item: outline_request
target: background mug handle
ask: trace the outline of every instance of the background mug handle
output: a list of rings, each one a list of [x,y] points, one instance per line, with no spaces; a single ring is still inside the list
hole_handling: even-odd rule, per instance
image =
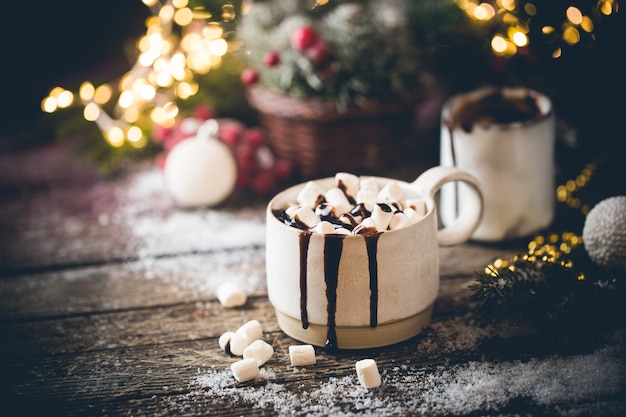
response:
[[[461,181],[469,185],[473,192],[469,193],[469,197],[463,202],[463,206],[459,207],[460,211],[459,216],[450,224],[443,228],[438,230],[437,234],[439,245],[444,246],[449,246],[462,243],[468,240],[479,225],[483,212],[483,195],[480,182],[471,174],[456,167],[452,166],[435,166],[423,172],[411,185],[418,190],[425,197],[429,197],[435,201],[435,195],[443,185],[450,182]]]

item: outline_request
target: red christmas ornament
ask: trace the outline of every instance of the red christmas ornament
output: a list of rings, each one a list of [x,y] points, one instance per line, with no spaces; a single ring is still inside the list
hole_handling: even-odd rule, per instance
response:
[[[274,51],[268,51],[265,55],[263,60],[264,64],[268,67],[273,67],[279,64],[280,62],[280,57],[278,53]]]
[[[308,48],[314,45],[318,38],[316,31],[310,26],[305,25],[295,30],[292,35],[291,40],[291,44],[296,50],[303,51]]]
[[[315,41],[316,42],[304,51],[305,56],[312,62],[317,65],[319,65],[327,61],[330,55],[326,44],[323,40],[319,39]]]
[[[241,78],[242,82],[247,85],[251,85],[257,83],[259,79],[259,75],[257,71],[251,68],[247,68],[242,71]]]

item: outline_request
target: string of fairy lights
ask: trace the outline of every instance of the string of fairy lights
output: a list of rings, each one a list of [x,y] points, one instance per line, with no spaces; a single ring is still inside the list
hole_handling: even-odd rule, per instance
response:
[[[137,59],[131,69],[119,79],[98,85],[85,80],[76,93],[61,87],[54,87],[41,102],[43,112],[51,113],[74,106],[83,106],[83,116],[85,120],[96,123],[108,144],[114,148],[129,144],[135,148],[143,148],[149,141],[145,126],[159,125],[167,127],[174,125],[180,112],[179,103],[196,94],[199,89],[196,77],[219,67],[224,56],[235,48],[235,43],[228,40],[222,23],[235,21],[238,11],[232,3],[222,3],[220,22],[209,21],[212,15],[200,6],[191,7],[188,0],[142,0],[152,13],[146,21],[146,32],[137,42]],[[562,45],[576,45],[584,39],[594,41],[597,22],[603,17],[618,13],[618,0],[597,0],[588,11],[574,5],[558,5],[562,10],[562,22],[536,25],[543,12],[541,7],[529,1],[515,0],[455,0],[457,4],[476,24],[492,28],[490,46],[494,55],[511,58],[531,44],[531,34],[539,33],[554,46],[552,58],[559,58],[563,52]],[[315,5],[325,4],[331,0],[318,0]],[[243,2],[241,13],[248,3]]]
[[[212,15],[200,7],[190,8],[188,0],[142,0],[152,13],[146,21],[146,32],[137,42],[137,59],[132,68],[119,79],[96,86],[88,81],[82,82],[77,94],[61,87],[54,87],[41,103],[43,111],[50,113],[76,105],[84,106],[83,115],[85,120],[96,123],[108,144],[114,147],[120,147],[127,143],[136,148],[142,148],[147,144],[148,136],[139,125],[154,124],[169,127],[174,125],[179,112],[178,100],[184,100],[196,94],[199,88],[195,75],[202,75],[219,66],[230,47],[221,23],[235,20],[235,7],[229,3],[222,5],[221,22],[206,22]]]
[[[536,2],[515,0],[500,0],[479,2],[474,0],[455,0],[458,5],[472,20],[481,24],[495,28],[490,43],[492,51],[496,56],[511,57],[519,53],[522,48],[529,46],[531,32],[537,32],[544,42],[554,44],[551,58],[559,58],[563,52],[563,44],[572,46],[581,43],[586,36],[591,42],[595,41],[594,29],[603,16],[610,16],[617,13],[619,6],[617,0],[599,0],[589,6],[589,10],[584,10],[580,7],[575,5],[559,5],[557,15],[561,16],[562,21],[543,23],[544,19],[539,19],[542,14],[542,9]]]
[[[513,272],[520,266],[540,263],[549,264],[557,263],[560,267],[571,271],[574,267],[572,260],[567,257],[576,248],[584,242],[582,236],[572,232],[567,231],[562,233],[553,233],[535,236],[528,244],[526,253],[514,256],[510,259],[498,258],[484,268],[484,273],[498,278],[499,271],[506,268]],[[595,162],[590,162],[583,167],[581,171],[575,178],[567,180],[564,184],[558,185],[556,189],[556,200],[574,210],[579,210],[582,215],[586,216],[590,210],[589,204],[585,204],[576,196],[578,191],[588,185],[597,167]],[[587,278],[583,272],[577,272],[577,280],[582,281]]]

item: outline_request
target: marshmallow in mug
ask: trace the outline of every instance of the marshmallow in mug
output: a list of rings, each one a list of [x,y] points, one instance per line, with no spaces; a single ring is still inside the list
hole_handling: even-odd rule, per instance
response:
[[[426,214],[426,204],[422,198],[405,198],[403,189],[397,181],[391,181],[381,188],[374,178],[362,177],[345,172],[335,174],[335,187],[325,190],[312,181],[308,182],[297,195],[296,201],[283,210],[274,210],[274,215],[285,224],[304,230],[324,234],[365,234],[397,229],[415,223]]]

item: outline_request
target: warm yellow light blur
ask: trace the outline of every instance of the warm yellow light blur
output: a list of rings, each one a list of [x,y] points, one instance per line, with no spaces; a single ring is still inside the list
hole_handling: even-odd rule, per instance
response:
[[[192,22],[193,18],[193,14],[191,10],[191,9],[185,7],[181,9],[177,10],[174,16],[174,22],[180,26],[186,26]]]
[[[598,2],[598,8],[601,13],[607,16],[611,15],[612,14],[617,11],[617,4],[612,0],[602,0]]]
[[[122,118],[128,123],[135,123],[139,120],[140,116],[140,107],[138,106],[132,106],[124,111]]]
[[[579,25],[582,21],[582,12],[577,8],[573,6],[571,6],[567,8],[566,12],[566,16],[569,21],[573,24],[575,25]]]
[[[494,52],[498,55],[504,54],[507,48],[506,46],[506,42],[505,38],[500,35],[497,35],[493,37],[491,42],[491,46]]]
[[[172,4],[175,8],[180,9],[185,8],[188,4],[189,3],[188,0],[173,0],[172,3]]]
[[[114,147],[121,147],[124,142],[124,132],[119,126],[114,126],[105,132],[105,136],[110,145]]]
[[[235,8],[232,3],[227,3],[223,5],[222,6],[222,13],[221,17],[223,21],[228,22],[234,20],[236,16],[236,12]]]
[[[83,82],[80,87],[79,90],[79,97],[84,101],[89,101],[93,99],[95,93],[95,89],[92,83],[88,82]]]
[[[228,51],[228,45],[225,39],[221,38],[217,39],[210,43],[209,49],[212,55],[214,55],[220,57],[225,55]]]
[[[145,20],[146,32],[136,43],[137,60],[132,68],[117,81],[95,87],[91,82],[84,82],[79,88],[77,95],[84,105],[83,116],[87,121],[96,122],[109,146],[120,147],[127,143],[134,147],[139,148],[147,145],[147,137],[137,123],[145,121],[147,116],[154,123],[168,127],[174,126],[180,111],[175,100],[184,100],[199,92],[199,85],[193,78],[221,65],[223,56],[229,52],[229,43],[223,38],[224,32],[222,25],[216,22],[194,22],[194,19],[208,19],[212,14],[198,5],[193,10],[189,8],[189,0],[142,0],[143,4],[149,7],[153,15]],[[56,86],[41,103],[42,110],[49,113],[73,105],[76,98],[74,93]],[[236,9],[230,2],[222,5],[222,20],[227,21],[236,18]],[[114,98],[116,102],[115,118],[107,114],[105,105],[110,103]],[[175,31],[174,24],[184,29]]]
[[[579,42],[580,40],[580,34],[578,30],[572,26],[567,26],[564,30],[562,35],[565,42],[571,45],[573,45]]]
[[[159,11],[158,16],[160,20],[163,24],[169,24],[172,20],[173,19],[175,10],[174,9],[171,5],[167,4],[163,6],[162,6]]]
[[[178,114],[179,110],[177,105],[173,102],[167,102],[163,107],[164,116],[168,118],[175,118]]]
[[[513,11],[515,8],[516,7],[515,0],[498,0],[497,3],[500,7],[504,9],[509,11]]]
[[[105,104],[111,99],[112,95],[112,89],[108,84],[104,84],[99,86],[98,86],[95,91],[94,97],[94,101],[100,105]]]
[[[482,3],[473,9],[473,16],[478,20],[482,20],[482,21],[491,19],[495,14],[495,11],[493,7],[488,3]]]
[[[526,46],[528,43],[528,37],[523,33],[519,31],[518,31],[516,32],[515,32],[511,38],[511,39],[516,46],[521,47]]]
[[[88,103],[85,107],[83,113],[83,117],[88,121],[95,121],[99,118],[100,114],[100,109],[98,105],[94,103]]]
[[[127,134],[128,140],[131,142],[138,142],[142,139],[143,133],[141,129],[137,126],[132,126],[128,128]]]
[[[119,98],[118,100],[118,104],[123,108],[129,108],[135,102],[135,98],[133,93],[130,90],[126,90],[121,93]]]
[[[74,101],[74,97],[73,93],[68,90],[64,90],[57,98],[57,104],[59,108],[66,108],[70,106],[73,102]]]
[[[583,16],[581,21],[580,26],[583,30],[589,33],[593,32],[594,28],[594,25],[592,19],[587,16]]]
[[[53,113],[57,108],[57,99],[53,97],[49,96],[42,100],[41,107],[43,111],[49,113]]]
[[[526,3],[524,6],[524,11],[530,16],[535,16],[537,13],[537,9],[535,5],[531,3]]]

